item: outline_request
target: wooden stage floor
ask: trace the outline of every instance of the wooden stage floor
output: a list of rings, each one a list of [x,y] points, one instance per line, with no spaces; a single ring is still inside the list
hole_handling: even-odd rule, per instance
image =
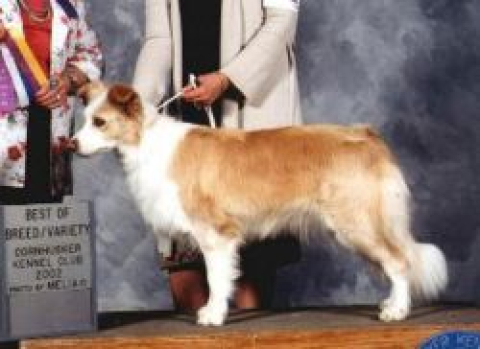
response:
[[[20,342],[20,349],[113,349],[192,348],[196,349],[213,348],[335,348],[415,348],[432,336],[447,331],[467,330],[480,332],[480,308],[475,306],[455,305],[443,305],[415,309],[409,319],[398,323],[386,324],[376,320],[377,309],[373,307],[314,308],[285,311],[248,311],[231,313],[224,327],[206,328],[195,325],[193,316],[161,312],[104,314],[99,317],[99,331],[95,333],[56,338],[27,340]]]

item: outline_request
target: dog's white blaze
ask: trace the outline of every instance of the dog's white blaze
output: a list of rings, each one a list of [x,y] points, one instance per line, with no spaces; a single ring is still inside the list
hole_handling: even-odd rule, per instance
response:
[[[98,107],[102,105],[106,100],[108,94],[104,92],[90,103],[84,110],[85,119],[85,123],[81,129],[76,133],[75,137],[79,142],[80,147],[77,151],[83,155],[90,155],[105,150],[112,150],[117,144],[112,140],[106,139],[101,131],[93,125],[93,116]]]

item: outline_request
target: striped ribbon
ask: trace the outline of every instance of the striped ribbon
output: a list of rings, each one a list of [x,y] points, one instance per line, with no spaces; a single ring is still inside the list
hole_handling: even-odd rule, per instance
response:
[[[32,101],[37,91],[48,83],[47,77],[27,43],[23,34],[21,31],[15,28],[12,28],[7,31],[7,35],[5,40],[5,44],[11,53],[19,71],[30,101]]]
[[[9,27],[7,31],[5,39],[3,43],[5,45],[0,45],[4,65],[8,70],[11,80],[17,96],[19,106],[24,107],[34,100],[36,94],[41,87],[48,84],[48,78],[37,60],[25,39],[21,28],[13,27]],[[71,4],[69,0],[55,0],[67,16],[74,19],[78,19],[78,13],[75,7]]]
[[[0,116],[10,113],[17,108],[17,100],[13,83],[9,73],[8,69],[2,54],[0,57]]]
[[[2,45],[1,49],[1,53],[11,79],[14,86],[14,91],[16,92],[18,107],[25,107],[29,105],[29,97],[26,90],[21,76],[13,57],[10,52],[8,48]]]

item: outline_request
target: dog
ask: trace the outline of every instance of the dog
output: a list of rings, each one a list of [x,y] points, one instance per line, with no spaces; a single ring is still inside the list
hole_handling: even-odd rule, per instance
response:
[[[252,131],[216,129],[184,123],[158,114],[155,106],[143,100],[133,88],[127,85],[115,84],[108,87],[98,82],[87,85],[82,92],[86,105],[84,112],[85,122],[71,140],[77,153],[86,156],[102,151],[116,149],[125,171],[128,184],[143,216],[157,234],[190,232],[204,255],[210,292],[208,303],[197,312],[197,323],[203,325],[223,325],[228,314],[228,301],[239,273],[237,267],[237,253],[239,246],[252,239],[273,236],[281,231],[289,231],[302,237],[326,230],[342,245],[380,267],[390,282],[390,294],[380,305],[379,318],[384,321],[404,320],[410,312],[413,296],[432,300],[445,289],[448,279],[446,260],[440,249],[433,244],[419,243],[410,232],[409,191],[401,171],[389,147],[370,126],[311,125]]]

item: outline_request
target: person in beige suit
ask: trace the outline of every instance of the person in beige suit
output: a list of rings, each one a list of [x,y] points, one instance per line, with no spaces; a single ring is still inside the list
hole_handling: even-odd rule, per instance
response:
[[[146,0],[146,20],[145,41],[138,58],[133,81],[133,85],[142,96],[153,103],[158,103],[176,93],[183,91],[183,98],[173,113],[179,113],[184,121],[207,124],[208,120],[201,107],[211,106],[218,124],[224,127],[245,129],[249,130],[293,125],[301,123],[294,43],[298,13],[298,0]],[[278,266],[298,259],[299,251],[298,242],[286,237],[247,246],[241,254],[243,274],[237,285],[236,302],[239,308],[253,308],[266,305],[271,300],[275,271]],[[176,307],[186,310],[196,310],[206,302],[208,290],[202,268],[193,267],[192,260],[198,260],[195,252],[174,245],[173,251],[163,251],[170,271],[170,283]],[[188,77],[191,72],[197,76],[197,87],[190,87]],[[262,257],[261,268],[255,263],[248,260]]]

